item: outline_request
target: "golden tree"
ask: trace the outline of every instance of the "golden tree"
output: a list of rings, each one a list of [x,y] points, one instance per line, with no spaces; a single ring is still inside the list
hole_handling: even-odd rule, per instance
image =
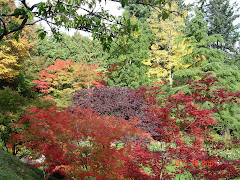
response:
[[[35,37],[34,30],[34,26],[28,26],[22,31],[21,36],[17,33],[13,35],[5,37],[0,43],[0,79],[7,80],[5,81],[10,81],[16,76],[19,74],[20,64],[28,57],[30,52],[35,45],[36,41],[34,41]],[[0,0],[1,5],[2,4],[8,4],[8,8],[7,8],[3,10],[9,12],[7,13],[12,13],[15,6],[14,1],[10,0]],[[18,20],[14,17],[7,17],[13,21],[17,21]]]
[[[185,25],[184,21],[184,17],[180,16],[173,12],[167,20],[163,20],[158,17],[157,12],[154,12],[148,20],[149,26],[155,33],[156,35],[155,43],[151,47],[150,54],[150,58],[143,61],[143,63],[151,67],[148,73],[149,76],[155,76],[157,81],[161,81],[166,78],[169,80],[171,87],[172,83],[172,75],[173,71],[179,69],[181,66],[180,61],[181,57],[191,52],[191,49],[187,50],[185,48],[187,45],[183,42],[176,42],[176,38],[182,35],[181,29]],[[178,11],[178,5],[173,1],[171,8],[167,5],[164,7],[173,11]],[[186,18],[186,12],[182,12]]]

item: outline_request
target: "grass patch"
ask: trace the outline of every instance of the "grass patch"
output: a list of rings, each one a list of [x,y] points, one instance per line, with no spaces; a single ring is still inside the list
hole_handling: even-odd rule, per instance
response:
[[[42,173],[37,170],[39,169],[31,169],[25,166],[25,164],[21,162],[18,158],[5,151],[0,148],[0,180],[42,180],[43,178],[41,174]]]

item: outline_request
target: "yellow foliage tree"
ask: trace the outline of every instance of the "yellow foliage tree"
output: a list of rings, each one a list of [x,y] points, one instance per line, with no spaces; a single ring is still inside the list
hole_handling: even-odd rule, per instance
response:
[[[18,36],[18,40],[17,40],[13,37],[14,35],[8,37],[3,39],[0,43],[0,79],[8,81],[11,81],[14,77],[18,75],[21,66],[21,62],[28,57],[29,57],[29,53],[35,45],[36,41],[33,40],[36,39],[34,32],[34,28],[33,26],[31,27],[27,27],[22,31],[21,35],[16,35]],[[15,6],[14,1],[10,0],[0,0],[0,4],[3,3],[8,3],[10,8],[7,12],[12,13]],[[15,18],[13,17],[9,17],[13,19]]]
[[[148,20],[149,26],[155,33],[156,35],[155,43],[151,47],[150,54],[150,58],[143,61],[144,65],[148,65],[151,67],[148,73],[149,76],[154,77],[154,80],[161,81],[166,78],[169,80],[171,87],[172,83],[172,75],[173,71],[178,69],[182,66],[180,62],[181,57],[191,52],[191,49],[187,50],[186,49],[187,44],[184,43],[184,41],[180,42],[175,42],[176,38],[182,35],[181,28],[185,25],[184,18],[179,15],[172,13],[169,18],[164,21],[158,17],[157,12],[153,12]],[[177,3],[173,2],[171,8],[168,5],[164,8],[170,9],[173,11],[177,11],[178,9]],[[186,18],[187,13],[183,12],[183,13]]]

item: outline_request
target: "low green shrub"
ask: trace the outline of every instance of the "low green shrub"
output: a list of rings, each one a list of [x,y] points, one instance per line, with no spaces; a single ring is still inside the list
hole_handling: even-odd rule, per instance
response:
[[[24,163],[23,163],[16,157],[5,151],[0,148],[0,180],[41,180],[43,179],[43,175],[39,172],[37,173],[38,170],[37,169],[33,170],[26,167]]]

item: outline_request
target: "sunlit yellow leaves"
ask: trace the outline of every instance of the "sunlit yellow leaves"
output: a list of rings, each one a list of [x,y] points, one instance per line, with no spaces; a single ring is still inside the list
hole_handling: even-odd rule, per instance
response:
[[[19,74],[21,64],[28,56],[29,58],[29,54],[32,49],[36,44],[34,31],[34,27],[32,26],[30,27],[26,27],[19,36],[17,41],[14,37],[10,35],[2,40],[0,43],[0,79],[7,80],[5,81],[10,81]],[[9,5],[10,11],[9,13],[14,11],[12,10],[16,8],[14,2],[15,1],[5,0],[0,0],[0,3],[8,3]],[[16,23],[21,20],[12,17],[8,17],[5,21],[15,21]]]
[[[17,75],[18,75],[19,72],[13,68],[19,67],[18,66],[17,61],[19,59],[15,56],[7,54],[2,51],[0,51],[0,79],[10,79]]]
[[[144,66],[145,65],[151,66],[152,64],[150,59],[145,59],[143,62]]]
[[[16,76],[20,73],[19,72],[18,68],[20,67],[20,63],[24,60],[24,58],[28,57],[29,53],[29,49],[31,48],[31,44],[25,39],[20,37],[19,40],[20,41],[17,41],[14,39],[5,40],[1,45],[0,54],[0,79],[6,79],[4,80],[10,81]]]
[[[191,52],[191,50],[185,50],[186,44],[183,42],[176,42],[176,38],[182,35],[181,28],[185,25],[184,18],[175,14],[171,14],[169,18],[164,21],[158,18],[157,12],[154,12],[148,20],[149,26],[155,33],[156,35],[155,43],[151,46],[150,57],[149,59],[143,61],[143,64],[147,65],[151,67],[148,73],[148,76],[154,76],[156,81],[160,81],[166,78],[171,79],[171,74],[175,67],[180,68],[180,61],[182,56],[187,54]],[[176,11],[178,10],[177,4],[172,2],[171,10]],[[164,12],[169,13],[169,11],[167,10]],[[169,8],[168,5],[164,8]]]
[[[16,76],[19,74],[19,68],[21,63],[28,57],[29,57],[29,51],[35,46],[35,42],[34,41],[30,42],[30,39],[28,39],[30,34],[27,32],[23,32],[23,35],[19,37],[18,41],[13,38],[4,39],[4,40],[0,45],[0,79],[4,79],[5,80],[10,81]],[[29,32],[31,30],[25,29]]]
[[[139,36],[139,32],[138,31],[134,31],[134,34],[136,38]]]

